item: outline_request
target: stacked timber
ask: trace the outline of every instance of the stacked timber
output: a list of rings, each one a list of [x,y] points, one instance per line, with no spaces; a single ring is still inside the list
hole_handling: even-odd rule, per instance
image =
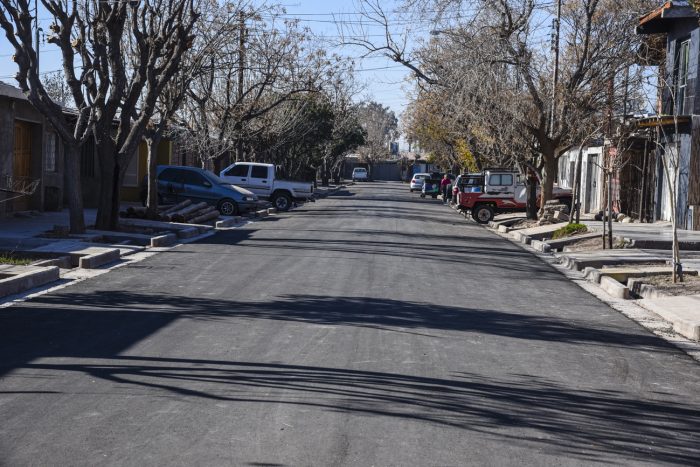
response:
[[[153,220],[167,222],[190,223],[194,224],[208,222],[217,219],[220,214],[216,208],[204,202],[194,204],[188,199],[175,205],[165,206],[159,206],[158,211],[155,215],[149,215],[145,207],[130,207],[125,211],[120,212],[121,217]]]

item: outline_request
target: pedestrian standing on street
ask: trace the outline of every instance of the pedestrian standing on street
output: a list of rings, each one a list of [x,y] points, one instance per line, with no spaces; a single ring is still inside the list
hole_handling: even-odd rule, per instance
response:
[[[451,184],[451,180],[449,178],[447,174],[445,174],[442,180],[440,185],[441,187],[443,199],[443,204],[446,204],[448,200],[448,192]]]

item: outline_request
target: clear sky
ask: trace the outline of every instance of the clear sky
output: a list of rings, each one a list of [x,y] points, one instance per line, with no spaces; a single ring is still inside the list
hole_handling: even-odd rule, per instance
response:
[[[410,74],[406,68],[382,57],[359,59],[364,51],[357,48],[338,46],[335,42],[339,40],[338,21],[351,25],[358,20],[356,3],[352,0],[282,0],[281,4],[285,7],[289,18],[297,18],[315,33],[327,38],[326,46],[329,53],[334,53],[356,60],[357,80],[365,85],[361,97],[375,100],[389,107],[400,117],[408,101],[405,93],[413,86],[406,81]],[[0,36],[0,80],[15,85],[14,75],[16,71],[15,65],[11,60],[12,50],[3,32]],[[60,70],[60,55],[57,47],[49,44],[41,44],[41,73]],[[398,20],[396,33],[401,33],[404,28],[410,28],[412,41],[421,37],[428,37],[431,26],[428,20]],[[46,31],[51,21],[51,16],[40,8],[39,14],[41,27]],[[393,0],[382,1],[382,6],[388,12],[393,13],[401,3]],[[368,33],[379,41],[382,41],[381,30],[369,26]]]

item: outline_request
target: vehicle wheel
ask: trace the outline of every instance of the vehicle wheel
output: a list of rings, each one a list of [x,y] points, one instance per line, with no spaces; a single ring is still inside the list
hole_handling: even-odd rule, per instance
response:
[[[279,211],[287,211],[291,208],[292,204],[292,200],[290,196],[284,193],[278,193],[273,196],[272,202],[275,208]]]
[[[475,208],[472,212],[472,216],[474,220],[478,223],[483,224],[487,224],[493,219],[494,215],[494,211],[492,207],[488,205],[480,205]]]
[[[238,206],[236,202],[232,200],[227,198],[222,200],[218,203],[217,209],[218,209],[221,215],[228,216],[232,216],[237,215],[239,211]]]

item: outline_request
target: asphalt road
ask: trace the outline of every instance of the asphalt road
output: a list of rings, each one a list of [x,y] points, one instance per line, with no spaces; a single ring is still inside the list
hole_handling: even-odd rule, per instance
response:
[[[434,200],[421,200],[401,184],[367,183],[295,211],[165,252],[149,259],[16,306],[0,310],[0,465],[320,465],[404,466],[461,465],[699,464],[700,460],[700,369],[690,358],[590,296],[531,255],[463,218]]]

